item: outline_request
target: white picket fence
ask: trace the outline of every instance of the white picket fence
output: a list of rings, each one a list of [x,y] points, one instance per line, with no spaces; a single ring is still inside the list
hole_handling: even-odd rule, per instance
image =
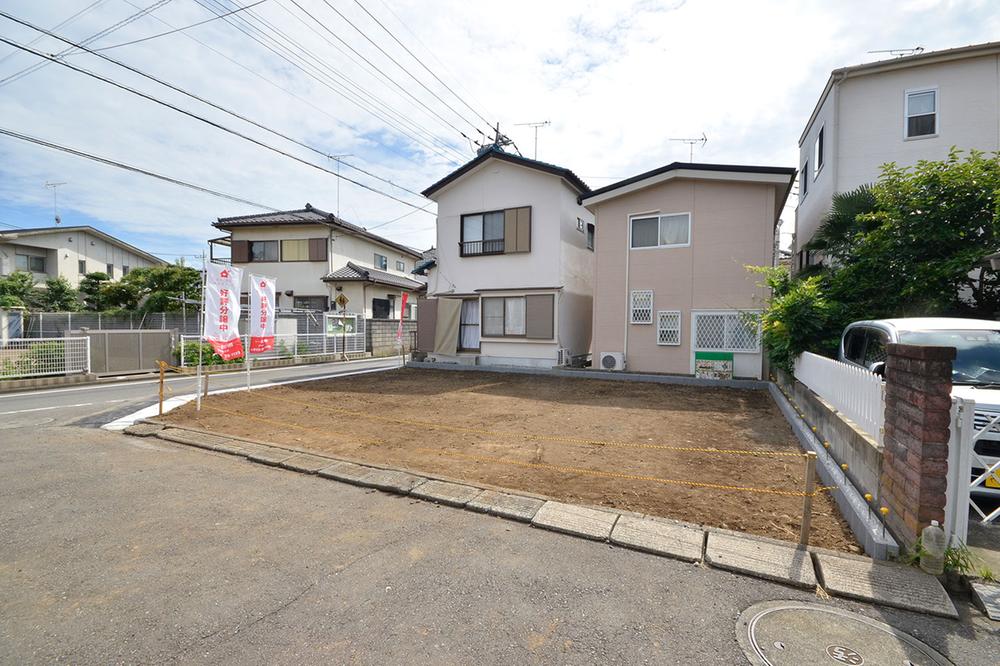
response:
[[[881,377],[865,369],[811,353],[805,352],[795,360],[795,378],[822,398],[879,443],[883,444],[883,434],[885,403],[885,383]]]

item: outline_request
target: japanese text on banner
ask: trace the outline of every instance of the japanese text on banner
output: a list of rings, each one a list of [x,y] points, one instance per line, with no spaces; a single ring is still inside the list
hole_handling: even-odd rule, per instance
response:
[[[250,334],[250,345],[249,352],[254,355],[272,350],[275,345],[275,304],[276,282],[274,278],[251,275],[250,308],[249,328]]]
[[[238,324],[241,312],[240,299],[240,287],[242,279],[242,269],[208,262],[206,266],[205,300],[203,337],[209,342],[216,354],[224,360],[230,360],[243,357],[244,352],[239,333]]]

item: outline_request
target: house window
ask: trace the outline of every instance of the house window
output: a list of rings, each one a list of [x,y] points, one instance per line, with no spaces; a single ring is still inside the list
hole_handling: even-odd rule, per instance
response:
[[[296,296],[293,297],[293,308],[298,309],[302,309],[318,311],[327,311],[327,296]]]
[[[814,143],[814,152],[813,157],[814,169],[813,178],[816,178],[820,172],[824,164],[824,138],[825,128],[820,128]]]
[[[701,351],[748,352],[758,352],[760,348],[760,313],[745,311],[731,311],[729,312],[707,312],[694,314],[694,335],[695,349]]]
[[[130,270],[130,266],[126,265],[122,265],[122,275],[123,277],[129,274]]]
[[[680,311],[657,311],[657,345],[663,345],[676,346],[681,344],[681,315]]]
[[[484,337],[520,337],[525,336],[525,321],[526,307],[525,296],[515,297],[491,297],[482,299],[482,333]]]
[[[396,270],[399,272],[406,272],[406,266],[405,262],[401,260],[397,260],[395,263]]]
[[[19,271],[41,273],[45,273],[45,257],[41,256],[20,254],[15,254],[15,268]]]
[[[114,279],[114,265],[111,263],[107,263],[106,266],[106,273],[109,279]]]
[[[386,298],[372,298],[372,317],[375,319],[389,319],[390,318],[391,307],[390,300]]]
[[[691,217],[689,213],[682,213],[657,216],[631,218],[631,249],[662,247],[663,248],[690,246],[690,233]]]
[[[278,262],[279,244],[277,240],[268,240],[266,241],[248,241],[248,260],[251,262]]]
[[[521,207],[517,208],[462,215],[461,220],[460,257],[530,252],[531,222],[531,207]]]
[[[78,273],[81,275],[85,275],[87,266],[86,265],[86,260],[78,260]]]
[[[937,118],[936,89],[907,91],[905,99],[905,138],[911,138],[936,135],[937,131]]]
[[[809,172],[809,162],[806,160],[800,172],[799,177],[800,199],[804,199],[808,192],[808,184],[809,180],[808,176]]]
[[[581,233],[585,231],[585,225],[584,221],[580,218],[577,218],[577,230]]]
[[[632,290],[630,298],[630,324],[652,324],[653,320],[653,290]]]
[[[478,299],[463,299],[460,314],[460,331],[458,349],[462,351],[479,351],[480,347],[480,304]]]
[[[387,257],[378,253],[374,253],[374,267],[383,270],[387,270],[388,262]]]
[[[587,223],[586,228],[586,236],[587,248],[592,251],[594,250],[595,236],[595,225],[591,223]]]
[[[309,247],[310,241],[307,239],[297,239],[293,240],[280,240],[281,249],[281,261],[307,261],[310,259],[309,254]]]

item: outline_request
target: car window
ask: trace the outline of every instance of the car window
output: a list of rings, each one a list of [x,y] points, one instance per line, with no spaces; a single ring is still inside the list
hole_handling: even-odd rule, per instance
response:
[[[849,360],[858,364],[862,363],[862,357],[864,349],[864,342],[865,340],[863,328],[858,327],[848,331],[845,337],[844,346],[845,357]]]
[[[869,368],[876,363],[882,363],[886,361],[887,357],[887,350],[888,338],[887,334],[880,330],[876,329],[867,329],[866,336],[866,342],[864,354],[864,365]]]

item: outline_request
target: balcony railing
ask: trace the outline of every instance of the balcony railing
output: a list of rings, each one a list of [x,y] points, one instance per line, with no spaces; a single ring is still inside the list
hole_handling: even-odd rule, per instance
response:
[[[504,253],[504,248],[505,244],[503,239],[486,239],[488,240],[464,241],[459,243],[460,249],[460,256],[466,257],[469,256],[492,255]]]

